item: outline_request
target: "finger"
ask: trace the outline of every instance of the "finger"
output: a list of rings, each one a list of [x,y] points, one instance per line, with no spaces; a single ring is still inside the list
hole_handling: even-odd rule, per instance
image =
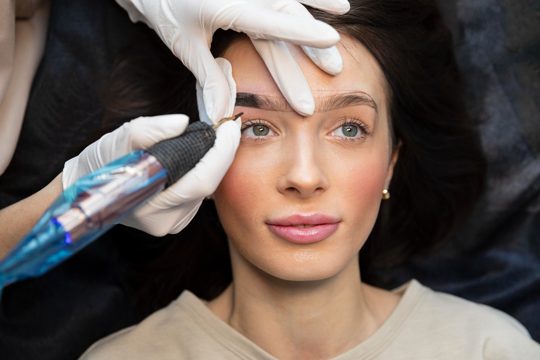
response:
[[[303,115],[309,115],[313,114],[315,106],[314,100],[310,89],[301,69],[287,47],[287,44],[281,41],[259,40],[252,40],[252,43],[264,62],[282,94],[294,110]]]
[[[216,140],[214,145],[191,171],[162,193],[167,200],[167,206],[171,206],[175,203],[183,203],[193,200],[201,199],[213,193],[221,181],[233,161],[237,149],[240,141],[240,124],[238,120],[226,122],[216,130]]]
[[[313,18],[300,17],[278,11],[269,11],[269,9],[250,4],[246,5],[234,12],[229,12],[219,20],[220,27],[246,33],[253,39],[282,40],[296,44],[310,46],[320,48],[325,48],[336,44],[339,40],[339,34],[331,26]]]
[[[334,46],[328,48],[322,49],[313,48],[313,47],[302,46],[304,53],[321,69],[329,74],[333,75],[337,75],[342,71],[343,67],[343,61],[338,49]]]
[[[210,118],[207,113],[203,98],[203,90],[199,83],[197,81],[196,86],[196,92],[197,104],[199,119],[202,122],[206,123],[210,125],[213,125],[214,123]]]
[[[229,104],[233,103],[236,95],[235,92],[231,92],[231,88],[228,77],[224,74],[220,66],[216,61],[210,51],[205,40],[201,37],[193,37],[188,44],[178,40],[173,46],[173,52],[194,75],[198,83],[203,88],[203,99],[207,117],[214,123],[224,117],[229,116],[228,112],[232,112]]]
[[[149,117],[141,117],[131,121],[127,125],[127,130],[129,138],[129,145],[130,149],[145,149],[160,141],[170,138],[178,136],[184,132],[189,123],[189,119],[186,115],[180,114],[170,114],[168,115],[164,115]]]
[[[151,199],[143,205],[136,208],[125,218],[120,222],[124,225],[142,230],[151,235],[160,237],[169,234],[174,234],[179,232],[186,227],[196,214],[203,200],[191,201],[193,202],[178,204],[179,203],[170,204],[165,200],[163,200],[163,192],[151,198]]]
[[[228,86],[230,94],[236,94],[236,84],[232,76],[232,67],[229,61],[223,58],[216,58],[215,60],[218,65],[221,69],[227,81]],[[212,121],[207,114],[203,96],[203,90],[197,82],[196,86],[197,104],[198,109],[200,121],[204,122],[208,124],[213,124],[216,123]],[[231,116],[234,109],[235,101],[235,96],[230,96],[228,105],[226,103],[226,109],[222,117]],[[220,94],[209,94],[209,96],[223,96]]]
[[[178,114],[176,115],[167,115],[152,117],[141,117],[124,124],[119,128],[111,132],[106,134],[94,143],[90,145],[78,156],[71,159],[64,164],[64,170],[62,176],[62,183],[65,188],[74,182],[81,176],[96,170],[106,164],[136,149],[144,149],[166,138],[177,136],[183,133],[188,124],[188,117],[184,115]]]
[[[177,234],[187,226],[195,216],[199,209],[202,203],[202,199],[194,201],[190,204],[186,204],[185,207],[190,209],[186,213],[182,213],[180,217],[175,224],[169,231],[170,234]]]
[[[338,15],[347,13],[350,9],[350,3],[346,0],[298,0],[298,2],[308,6],[322,10],[329,13]]]
[[[324,71],[332,75],[338,75],[342,70],[343,66],[343,62],[340,54],[336,47],[333,46],[328,48],[317,48],[302,46],[303,50],[310,59],[320,68]],[[280,10],[287,13],[301,17],[313,18],[313,16],[306,8],[296,1],[292,1],[281,7]]]

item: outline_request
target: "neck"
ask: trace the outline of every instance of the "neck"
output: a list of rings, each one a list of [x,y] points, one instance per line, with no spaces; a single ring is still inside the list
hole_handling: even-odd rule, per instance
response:
[[[249,272],[234,272],[235,280],[227,290],[210,304],[210,309],[237,330],[267,352],[281,359],[292,359],[299,358],[310,359],[334,357],[354,347],[371,335],[385,320],[397,303],[397,298],[388,299],[388,293],[373,288],[361,283],[358,262],[354,261],[338,275],[329,279],[313,282],[293,282],[277,279],[259,271]]]

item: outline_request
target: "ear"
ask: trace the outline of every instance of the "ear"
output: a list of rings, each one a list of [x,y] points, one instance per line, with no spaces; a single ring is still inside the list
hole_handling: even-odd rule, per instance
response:
[[[399,142],[394,148],[392,152],[391,158],[389,163],[388,168],[387,176],[385,180],[385,189],[388,189],[390,185],[395,165],[396,164],[399,157],[399,154],[401,146],[401,142]]]

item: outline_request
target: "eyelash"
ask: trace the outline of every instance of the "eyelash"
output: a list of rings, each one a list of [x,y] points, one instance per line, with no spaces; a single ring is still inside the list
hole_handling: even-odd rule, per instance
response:
[[[364,140],[367,136],[371,135],[370,129],[365,123],[360,120],[356,118],[345,118],[340,121],[338,126],[332,131],[332,133],[343,126],[350,125],[358,127],[361,134],[357,137],[352,138],[350,137],[339,136],[338,138],[343,141],[351,142]],[[254,126],[258,125],[262,125],[268,127],[270,131],[276,133],[276,131],[272,129],[272,127],[267,121],[260,119],[255,119],[251,120],[248,120],[243,123],[241,128],[241,132],[244,133],[244,131]],[[267,137],[260,137],[256,136],[251,138],[252,140],[259,141],[263,140]]]
[[[265,120],[259,119],[251,119],[253,120],[248,120],[242,123],[241,130],[242,131],[254,125],[260,125],[258,124],[267,125]]]
[[[269,128],[269,130],[275,133],[276,132],[269,123],[264,120],[260,119],[252,119],[254,120],[249,120],[244,122],[241,127],[241,133],[243,134],[245,130],[257,125],[263,125]],[[261,141],[265,139],[265,137],[259,137],[256,136],[249,139],[252,139],[250,140]]]

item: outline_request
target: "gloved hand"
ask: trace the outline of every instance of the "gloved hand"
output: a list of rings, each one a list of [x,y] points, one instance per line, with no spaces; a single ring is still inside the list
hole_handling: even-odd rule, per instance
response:
[[[140,206],[121,222],[125,225],[133,227],[155,236],[162,236],[168,233],[178,233],[192,220],[205,197],[211,195],[215,190],[231,164],[240,141],[240,119],[224,122],[216,131],[216,140],[214,145],[199,162],[196,166],[178,181]],[[148,117],[141,117],[124,124],[119,128],[105,135],[87,147],[78,155],[65,163],[62,175],[62,183],[64,190],[81,177],[102,167],[106,164],[136,149],[145,149],[162,140],[178,136],[184,132],[188,124],[188,117],[180,114]],[[236,93],[235,84],[232,78],[232,71],[229,61],[218,57],[217,62],[228,83],[228,91]],[[232,113],[235,100],[231,100],[226,107],[226,112]],[[203,120],[209,120],[201,116]]]
[[[176,233],[182,230],[195,215],[203,199],[214,192],[233,160],[240,138],[240,126],[238,121],[227,121],[217,129],[215,144],[194,168],[177,182],[139,207],[129,216],[123,220],[123,224],[142,230],[154,236],[162,236],[168,233]],[[162,140],[178,136],[183,133],[188,124],[188,116],[176,114],[150,117],[141,117],[124,124],[119,128],[105,135],[87,147],[77,156],[67,161],[64,166],[62,177],[63,188],[65,189],[81,177],[134,150],[147,148]]]
[[[301,45],[308,56],[322,69],[331,74],[338,74],[342,68],[342,59],[334,46],[339,40],[339,34],[328,25],[314,19],[303,4],[333,13],[340,14],[348,11],[349,5],[348,0],[172,0],[115,0],[127,10],[132,21],[142,21],[155,30],[164,42],[195,76],[202,87],[206,111],[212,122],[228,115],[224,110],[232,97],[237,95],[228,92],[228,86],[209,50],[212,36],[217,29],[230,29],[248,34],[284,96],[294,109],[301,114],[310,115],[314,110],[314,101],[309,87],[299,67],[282,40]]]

